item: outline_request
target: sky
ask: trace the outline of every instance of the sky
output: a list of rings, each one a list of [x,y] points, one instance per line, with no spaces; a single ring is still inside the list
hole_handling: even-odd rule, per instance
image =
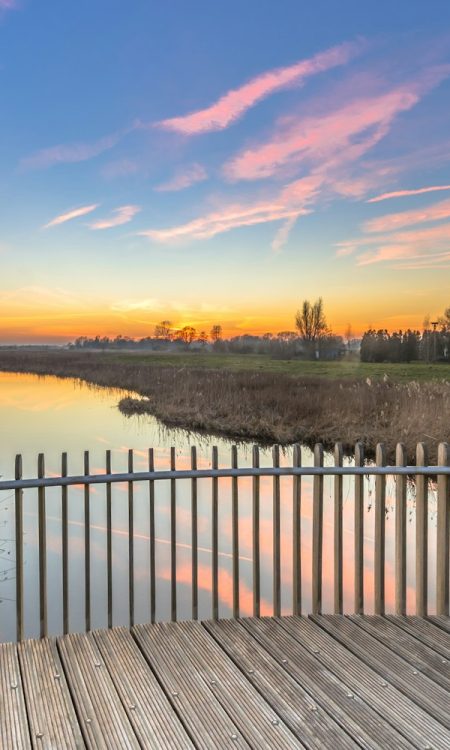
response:
[[[421,326],[426,315],[435,318],[450,305],[450,3],[446,0],[314,1],[274,0],[169,0],[165,2],[96,0],[62,3],[58,0],[0,0],[0,343],[64,343],[82,335],[151,336],[155,323],[168,318],[176,328],[192,324],[199,332],[221,323],[226,335],[294,330],[294,316],[303,299],[323,298],[328,321],[335,333],[343,333],[350,323],[356,336],[371,326],[392,329]]]

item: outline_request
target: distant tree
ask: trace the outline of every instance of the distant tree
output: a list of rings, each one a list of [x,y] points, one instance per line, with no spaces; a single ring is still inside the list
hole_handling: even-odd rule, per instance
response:
[[[180,340],[182,340],[186,345],[190,345],[196,337],[196,329],[191,326],[184,326],[177,334]]]
[[[207,335],[205,331],[201,331],[198,336],[197,338],[197,342],[203,345],[203,346],[207,344],[207,339],[208,339]]]
[[[281,331],[276,334],[276,338],[281,342],[290,343],[294,341],[297,339],[297,335],[295,332],[291,331]]]
[[[214,343],[222,339],[222,326],[217,324],[211,328],[210,334],[211,338]]]
[[[172,323],[168,320],[164,320],[155,326],[154,331],[154,337],[158,339],[170,339],[171,335]]]
[[[303,300],[302,307],[296,312],[295,323],[299,334],[307,348],[310,350],[310,354],[318,350],[317,346],[319,342],[328,332],[322,297],[317,299],[312,305],[308,300]]]

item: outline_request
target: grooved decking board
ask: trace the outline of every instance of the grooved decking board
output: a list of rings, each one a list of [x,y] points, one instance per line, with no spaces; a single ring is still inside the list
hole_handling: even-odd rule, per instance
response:
[[[120,748],[120,750],[136,750],[140,747],[107,669],[91,633],[76,635],[67,635],[58,639],[58,645],[82,731],[88,748],[107,750],[111,748]]]
[[[340,680],[296,641],[272,618],[264,618],[260,620],[250,619],[240,621],[264,647],[310,694],[318,706],[336,719],[343,728],[364,748],[410,748],[411,744],[394,729],[384,722],[375,711],[356,694],[347,683]]]
[[[287,617],[279,621],[282,626],[306,648],[312,651],[318,660],[338,677],[347,681],[357,693],[410,742],[415,746],[422,748],[430,743],[433,748],[450,746],[450,731],[445,728],[425,711],[385,680],[376,672],[355,656],[343,645],[310,620]]]
[[[22,680],[17,655],[16,646],[11,643],[0,644],[0,748],[17,748],[17,750],[28,750],[31,746]]]
[[[184,650],[193,667],[202,678],[227,713],[238,725],[249,744],[256,747],[276,747],[282,750],[296,750],[304,746],[293,734],[282,719],[256,690],[213,638],[199,623],[190,622],[161,626],[165,631],[169,633],[178,647]]]
[[[413,616],[408,617],[400,617],[394,618],[388,617],[389,621],[393,621],[401,628],[424,644],[429,648],[433,649],[444,658],[450,660],[450,636],[441,630],[440,628],[424,619]]]
[[[246,748],[250,747],[237,723],[228,715],[198,671],[192,664],[182,644],[161,625],[138,625],[133,627],[133,634],[151,667],[154,671],[171,701],[172,705],[184,724],[197,747],[206,749],[234,747]]]
[[[441,629],[450,634],[450,617],[442,615],[438,616],[428,616],[427,620]]]
[[[356,656],[370,666],[388,682],[396,687],[448,729],[450,730],[449,693],[426,676],[346,617],[330,615],[324,616],[314,616],[310,618],[318,624],[327,632],[342,643]]]
[[[247,677],[258,692],[262,694],[275,711],[290,727],[306,748],[321,750],[326,746],[347,750],[360,746],[324,711],[318,710],[315,702],[306,690],[288,674],[285,670],[239,622],[228,620],[208,621],[203,624],[229,656]]]
[[[450,662],[427,645],[415,638],[410,632],[397,625],[398,619],[389,619],[379,616],[364,616],[359,615],[349,618],[397,654],[446,689],[450,691]]]
[[[29,640],[18,644],[18,656],[21,669],[32,744],[34,748],[54,749],[59,747],[68,748],[85,748],[75,712],[54,639],[46,638],[40,640]]]
[[[124,628],[0,645],[0,750],[71,750],[85,747],[89,750],[158,750],[244,748],[284,750],[325,750],[446,749],[450,747],[450,699],[446,658],[449,646],[448,618],[349,617],[330,615],[309,618],[289,617],[140,625],[131,630]]]
[[[135,733],[144,748],[166,748],[172,750],[187,750],[194,747],[161,687],[128,629],[124,628],[117,628],[110,630],[93,631],[94,638]]]

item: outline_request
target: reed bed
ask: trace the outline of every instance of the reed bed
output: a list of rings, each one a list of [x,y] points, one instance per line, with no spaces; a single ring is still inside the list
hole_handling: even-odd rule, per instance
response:
[[[121,362],[100,353],[4,351],[0,355],[0,370],[75,378],[97,386],[123,389],[127,394],[118,402],[119,409],[126,415],[151,414],[168,426],[267,443],[287,444],[297,442],[310,445],[318,441],[329,447],[340,440],[349,453],[357,440],[363,441],[368,455],[373,455],[377,442],[385,442],[389,458],[393,458],[397,441],[405,443],[412,464],[416,443],[424,441],[430,445],[430,457],[434,456],[439,442],[450,440],[450,383],[445,381],[398,383],[387,379],[383,380],[289,376],[281,373],[205,369],[186,366],[162,366],[137,362]]]

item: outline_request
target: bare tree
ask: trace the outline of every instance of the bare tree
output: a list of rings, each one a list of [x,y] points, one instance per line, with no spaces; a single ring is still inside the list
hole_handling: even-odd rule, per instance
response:
[[[211,328],[210,334],[211,338],[214,343],[222,339],[222,326],[217,324]]]
[[[328,330],[324,310],[322,297],[312,304],[307,300],[303,301],[301,309],[296,312],[295,323],[301,337],[305,343],[311,345],[316,343],[325,336]]]
[[[184,326],[177,334],[180,339],[187,345],[191,344],[196,337],[196,329],[191,326]]]
[[[170,339],[171,335],[172,323],[168,320],[164,320],[155,326],[154,333],[154,337],[158,339]]]

